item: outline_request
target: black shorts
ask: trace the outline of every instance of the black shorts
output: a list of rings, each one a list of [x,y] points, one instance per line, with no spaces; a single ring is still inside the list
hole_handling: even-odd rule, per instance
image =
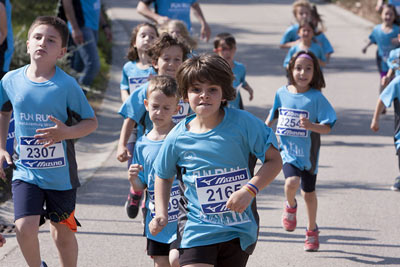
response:
[[[317,175],[315,174],[311,174],[309,171],[305,170],[301,170],[294,166],[294,165],[287,163],[286,162],[283,166],[282,170],[284,174],[285,178],[296,176],[301,178],[301,187],[304,192],[309,193],[314,192],[315,190]]]
[[[74,218],[69,218],[74,213],[76,201],[76,189],[74,189],[63,191],[43,189],[38,187],[37,185],[31,184],[21,180],[14,180],[12,183],[12,188],[14,207],[14,219],[17,220],[24,217],[35,215],[41,215],[41,223],[44,223],[44,218],[50,219],[52,222],[59,223],[68,220],[76,221],[76,225],[80,226],[79,222]]]
[[[154,240],[147,238],[147,255],[152,256],[168,256],[171,249],[178,249],[178,244],[177,240],[176,240],[169,244],[158,242]]]
[[[249,256],[246,252],[241,249],[239,237],[232,240],[225,242],[204,246],[193,247],[191,248],[179,249],[179,260],[180,266],[183,266],[191,264],[196,264],[200,263],[212,265],[216,267],[229,267],[233,266],[238,267],[246,266]]]

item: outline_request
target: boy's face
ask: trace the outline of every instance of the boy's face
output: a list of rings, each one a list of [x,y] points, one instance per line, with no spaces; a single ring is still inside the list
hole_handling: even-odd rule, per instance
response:
[[[171,124],[172,120],[172,116],[177,113],[179,107],[177,98],[173,96],[169,97],[159,90],[151,92],[148,98],[144,100],[145,109],[149,112],[149,116],[154,125],[158,127],[167,126]]]
[[[207,83],[196,82],[188,88],[188,100],[191,108],[198,116],[205,117],[215,116],[219,111],[221,104],[223,100],[223,94],[221,86],[217,85],[214,85]]]
[[[295,17],[298,22],[299,22],[304,19],[307,19],[311,17],[311,12],[308,8],[301,6],[300,6],[296,8]]]
[[[236,51],[236,47],[234,45],[232,48],[228,46],[224,40],[221,40],[218,47],[213,51],[230,63],[233,62]]]
[[[66,48],[62,46],[62,40],[60,35],[58,31],[54,27],[49,25],[42,24],[36,26],[31,32],[28,38],[27,43],[27,52],[30,54],[31,60],[38,61],[56,62],[56,61],[64,56],[66,52]]]
[[[171,77],[175,77],[178,67],[182,64],[183,58],[183,53],[182,49],[178,46],[172,46],[170,47],[164,48],[161,52],[160,56],[157,61],[153,63],[154,68],[158,70],[158,74],[161,75],[167,75]]]

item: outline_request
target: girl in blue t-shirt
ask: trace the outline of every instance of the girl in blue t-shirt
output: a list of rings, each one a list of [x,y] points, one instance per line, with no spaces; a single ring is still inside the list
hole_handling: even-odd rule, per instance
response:
[[[319,231],[316,223],[317,207],[317,198],[315,190],[318,166],[318,160],[320,144],[320,134],[328,134],[336,121],[336,114],[331,105],[321,92],[321,88],[325,87],[325,81],[319,65],[318,60],[312,52],[300,51],[291,58],[288,68],[289,85],[281,87],[276,94],[273,106],[266,121],[267,126],[272,126],[273,122],[277,119],[276,133],[280,138],[281,155],[284,163],[283,170],[285,178],[285,189],[286,203],[282,219],[283,228],[288,231],[294,231],[297,223],[296,219],[297,203],[295,197],[301,182],[301,191],[305,201],[308,219],[304,249],[308,251],[317,251],[319,247],[318,235]]]
[[[188,100],[195,114],[189,116],[176,125],[167,136],[154,163],[155,175],[155,216],[148,226],[154,236],[166,226],[168,217],[168,205],[172,183],[176,174],[181,187],[180,212],[178,223],[178,239],[180,243],[180,253],[179,260],[180,266],[244,266],[256,243],[259,229],[255,197],[258,192],[271,183],[280,171],[282,162],[278,151],[276,138],[272,130],[256,117],[245,111],[226,107],[227,102],[234,99],[236,92],[232,85],[233,77],[230,65],[220,56],[214,54],[195,56],[185,61],[178,70],[176,77],[182,97]],[[253,170],[256,157],[264,163],[254,176]]]
[[[400,33],[398,25],[394,24],[397,18],[397,14],[394,6],[390,5],[384,5],[381,14],[382,23],[375,26],[372,32],[369,37],[369,42],[363,47],[362,52],[365,53],[370,45],[377,44],[378,47],[376,55],[376,60],[381,79],[386,75],[389,69],[387,62],[391,49],[392,50],[399,46],[398,35]],[[383,89],[383,86],[380,86],[380,93]]]

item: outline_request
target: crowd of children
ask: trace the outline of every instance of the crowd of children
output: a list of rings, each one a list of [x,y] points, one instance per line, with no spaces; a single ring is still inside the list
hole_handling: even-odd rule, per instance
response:
[[[277,90],[272,107],[265,122],[244,110],[241,89],[247,90],[250,102],[254,97],[254,90],[246,80],[246,67],[235,59],[237,45],[234,35],[225,32],[217,34],[213,43],[213,53],[196,55],[197,40],[191,36],[185,24],[178,20],[168,20],[157,27],[150,23],[140,23],[133,30],[120,84],[122,105],[118,113],[124,117],[117,149],[117,160],[128,163],[129,194],[125,207],[129,218],[137,218],[142,199],[144,234],[147,240],[146,250],[156,266],[245,266],[258,241],[259,219],[256,203],[256,195],[271,183],[282,169],[285,179],[284,191],[286,200],[281,220],[284,231],[294,231],[297,225],[297,205],[296,194],[300,186],[305,203],[308,221],[305,236],[304,251],[319,251],[319,229],[317,223],[317,204],[316,185],[321,134],[329,134],[336,121],[336,112],[321,91],[325,86],[323,71],[334,51],[324,32],[324,25],[315,5],[311,5],[307,0],[296,0],[293,5],[293,14],[297,23],[286,29],[279,46],[288,50],[283,66],[287,72],[288,83]],[[29,65],[7,73],[0,83],[0,176],[4,179],[3,162],[15,166],[12,184],[17,238],[22,253],[29,266],[47,266],[40,256],[38,228],[48,218],[51,222],[51,231],[63,266],[77,266],[78,248],[74,232],[80,224],[75,216],[76,189],[79,184],[72,140],[90,134],[97,126],[96,117],[78,83],[54,64],[66,53],[68,30],[64,22],[54,17],[38,17],[29,28],[27,47],[31,61]],[[381,92],[371,124],[372,131],[379,131],[379,116],[394,102],[396,119],[400,114],[400,96],[399,57],[400,53],[396,9],[390,5],[383,5],[381,9],[383,23],[375,27],[363,52],[373,43],[378,44],[377,61],[382,81]],[[6,137],[12,111],[16,116],[16,153],[20,156],[14,163],[6,149]],[[400,127],[396,127],[395,141],[400,163]],[[392,190],[400,190],[400,179],[397,178]],[[261,160],[261,167],[255,171],[256,160]],[[0,234],[0,247],[6,243]],[[271,128],[277,120],[275,133]]]

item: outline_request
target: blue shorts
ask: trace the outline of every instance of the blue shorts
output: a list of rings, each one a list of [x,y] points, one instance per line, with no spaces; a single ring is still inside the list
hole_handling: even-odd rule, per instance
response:
[[[69,218],[74,215],[76,200],[76,189],[74,189],[63,191],[43,189],[40,188],[36,185],[25,182],[19,179],[12,181],[12,188],[14,207],[14,221],[28,216],[39,215],[41,216],[41,225],[44,221],[45,217],[55,223],[66,223],[73,231],[74,229],[68,223],[72,221],[72,224],[76,223],[76,225],[80,226],[79,222],[74,218]]]
[[[283,166],[282,170],[284,174],[285,178],[296,176],[301,178],[301,187],[304,192],[309,193],[314,192],[315,190],[317,175],[315,174],[311,174],[309,171],[305,170],[301,170],[293,165],[289,163],[285,163]]]

